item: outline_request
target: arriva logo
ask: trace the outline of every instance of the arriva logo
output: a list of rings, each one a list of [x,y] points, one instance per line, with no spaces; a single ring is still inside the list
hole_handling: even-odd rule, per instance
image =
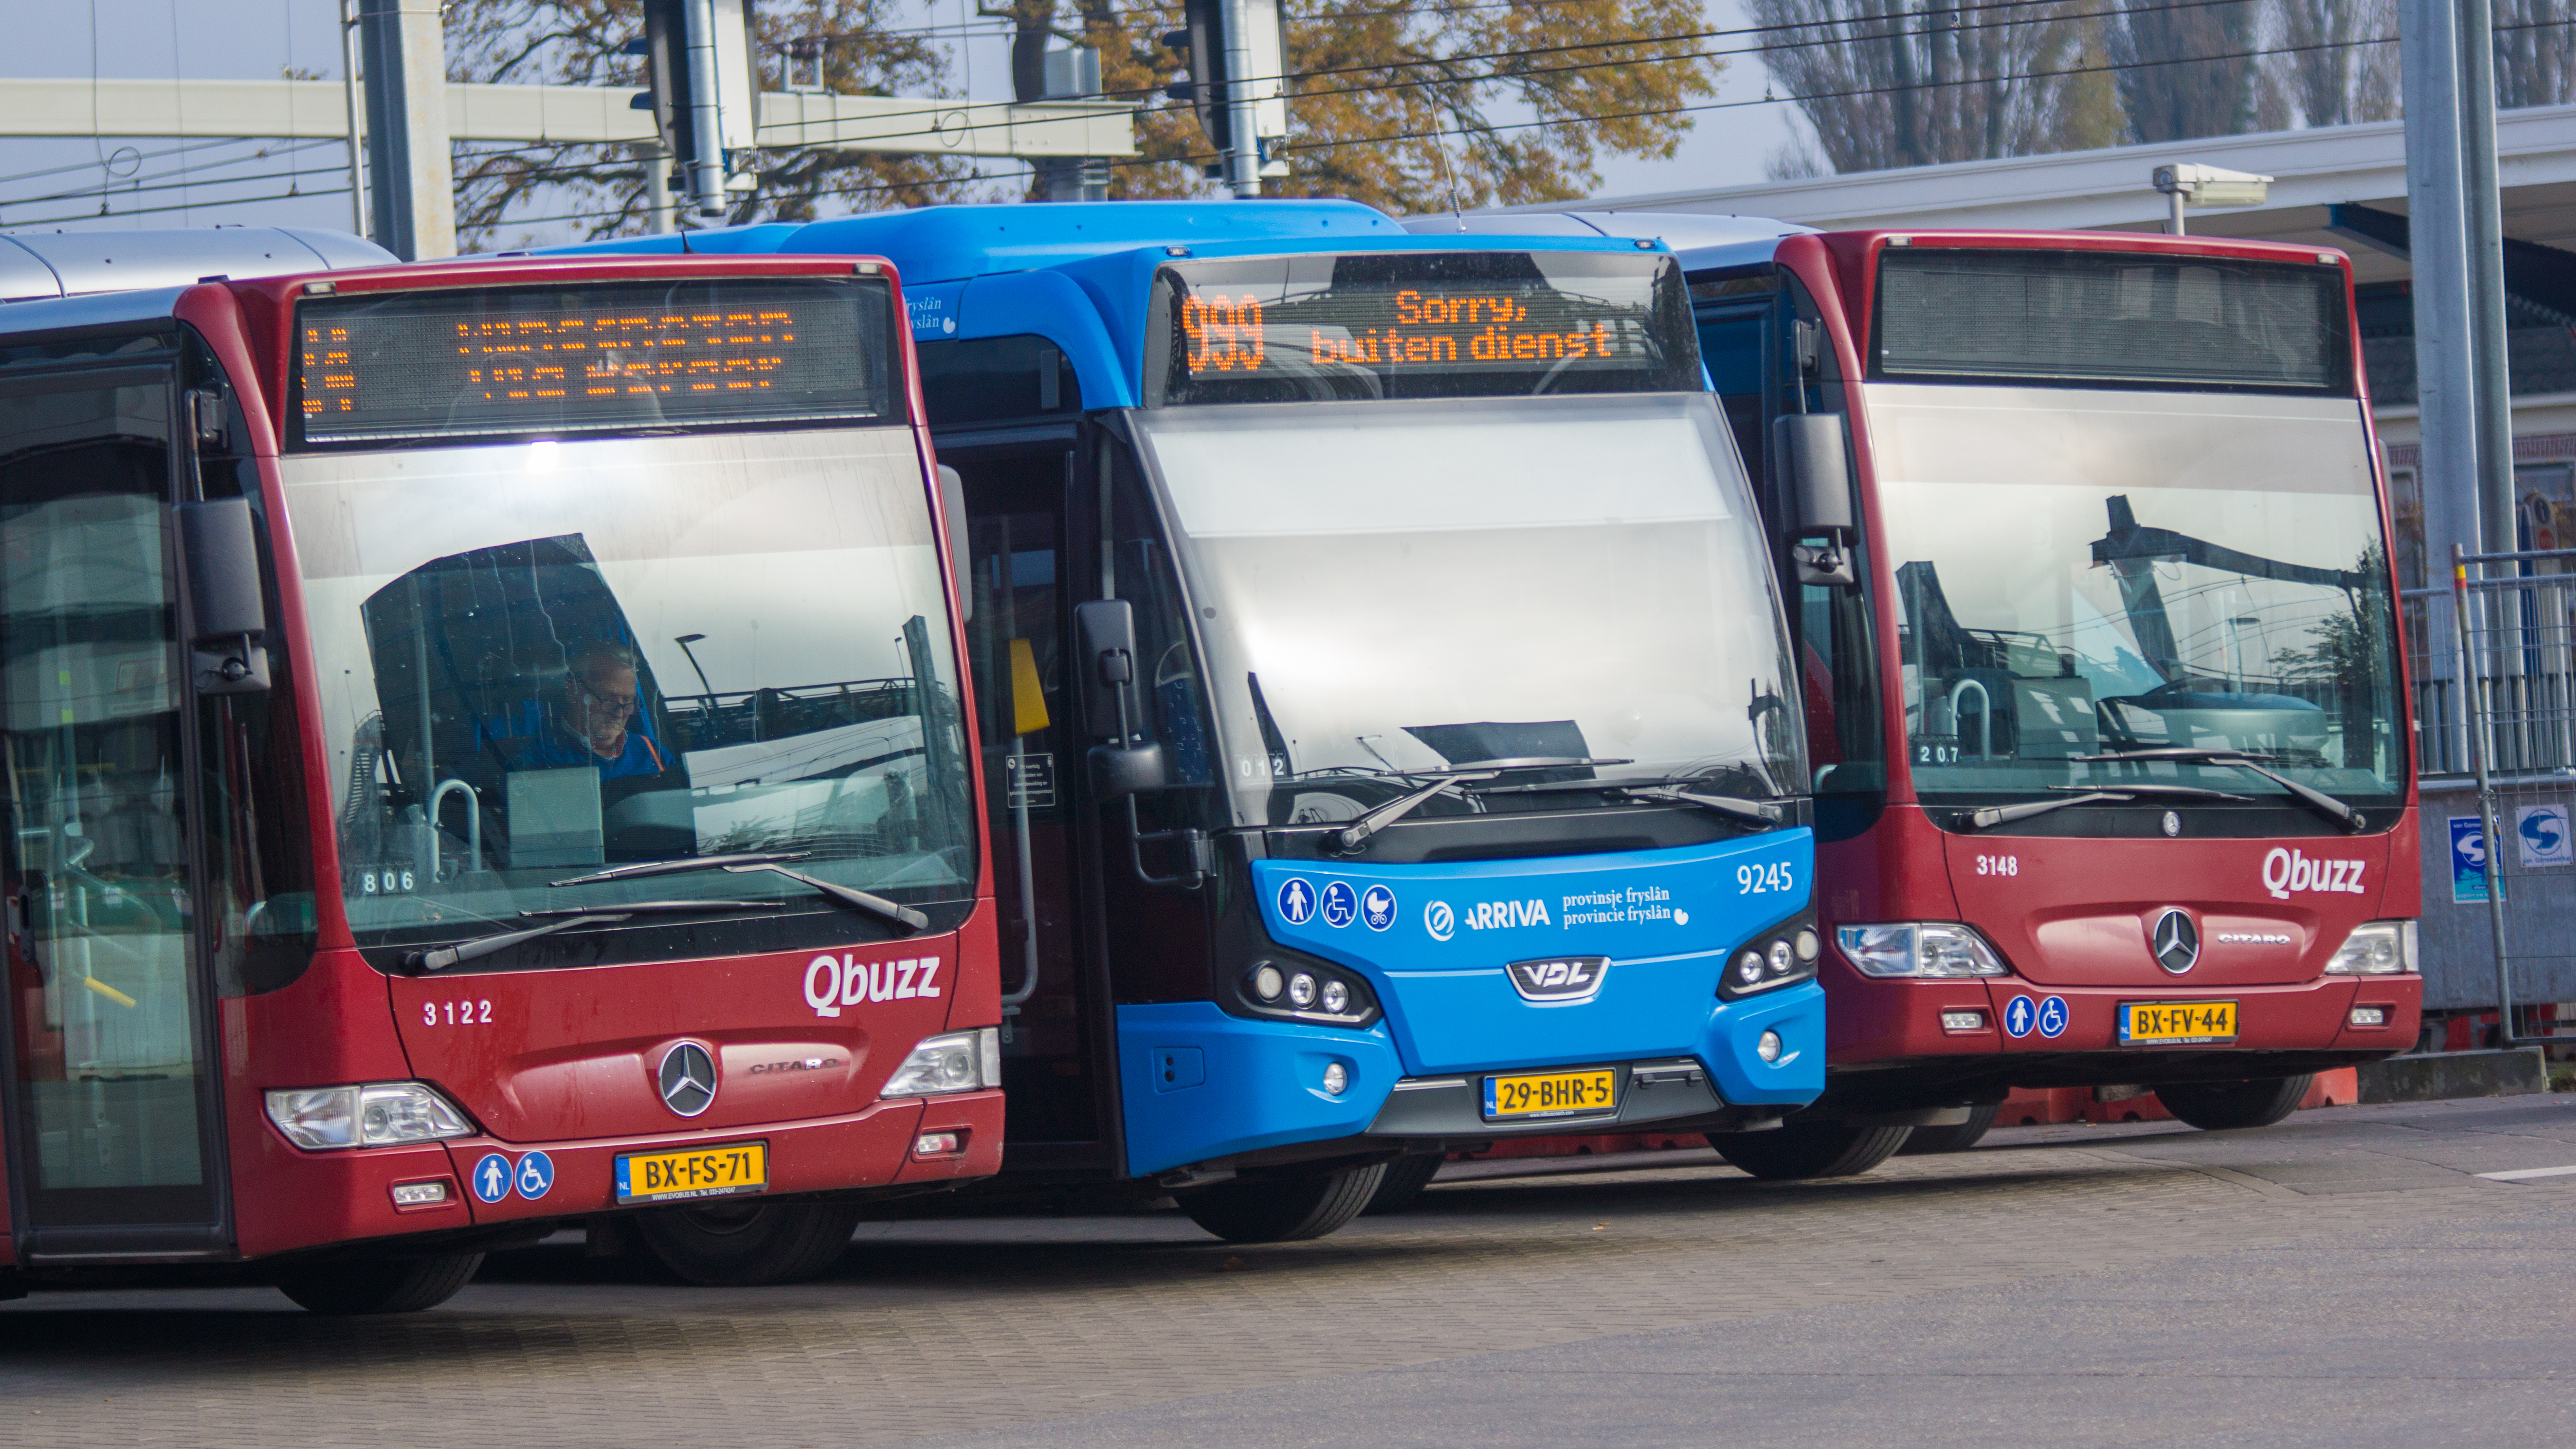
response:
[[[2262,881],[2270,895],[2277,899],[2287,899],[2295,892],[2316,892],[2366,894],[2363,878],[2364,862],[2359,860],[2329,860],[2308,858],[2301,851],[2276,847],[2267,853],[2262,864]]]
[[[1523,901],[1497,901],[1477,903],[1461,916],[1461,923],[1469,929],[1478,930],[1513,928],[1553,924],[1543,900],[1531,899]]]

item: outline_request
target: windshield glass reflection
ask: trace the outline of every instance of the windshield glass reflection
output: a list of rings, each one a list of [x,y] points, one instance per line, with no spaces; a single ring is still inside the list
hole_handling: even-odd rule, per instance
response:
[[[1281,404],[1142,413],[1138,426],[1170,501],[1181,560],[1213,677],[1214,748],[1176,751],[1183,770],[1224,776],[1242,825],[1343,822],[1420,786],[1419,773],[1500,760],[1567,762],[1509,771],[1491,786],[1687,778],[1706,793],[1769,799],[1804,781],[1800,725],[1787,705],[1784,635],[1756,515],[1714,401],[1698,394],[1481,401]],[[1480,787],[1424,801],[1416,816],[1591,805],[1584,792],[1513,794]],[[1157,694],[1200,688],[1168,655],[1151,673]]]
[[[1917,789],[1922,795],[2037,796],[2067,785],[2153,777],[2266,798],[2279,789],[2230,766],[2088,764],[2077,756],[2169,748],[2237,750],[2345,800],[2392,796],[2402,788],[2388,572],[2365,435],[2353,401],[1876,385],[1867,393],[1899,613],[1906,736]]]
[[[531,925],[521,913],[642,901],[715,901],[693,950],[787,948],[817,929],[838,940],[880,932],[787,876],[715,869],[563,888],[551,882],[631,865],[753,852],[791,854],[801,873],[912,905],[963,900],[973,870],[950,638],[918,459],[908,432],[882,429],[535,444],[288,460],[330,750],[344,894],[361,945],[417,945]],[[570,933],[494,961],[620,959],[653,943],[576,944]],[[609,940],[667,929],[682,913],[590,933]],[[774,901],[775,912],[723,910],[740,900]]]

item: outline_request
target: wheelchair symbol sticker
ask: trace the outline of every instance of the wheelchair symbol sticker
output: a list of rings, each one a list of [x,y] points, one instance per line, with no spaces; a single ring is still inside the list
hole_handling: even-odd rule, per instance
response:
[[[1326,885],[1320,897],[1322,917],[1327,925],[1336,929],[1347,927],[1356,915],[1358,908],[1357,894],[1349,884],[1334,880]]]
[[[555,1171],[550,1158],[545,1152],[530,1152],[520,1160],[515,1176],[516,1189],[521,1196],[530,1200],[540,1199],[549,1191],[555,1178]]]
[[[2051,995],[2040,1002],[2037,1014],[2037,1028],[2044,1038],[2054,1039],[2062,1035],[2070,1024],[2071,1013],[2065,999]]]

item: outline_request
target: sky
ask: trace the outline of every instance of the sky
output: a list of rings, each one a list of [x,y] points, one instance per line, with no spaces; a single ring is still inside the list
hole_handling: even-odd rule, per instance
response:
[[[0,138],[0,231],[249,224],[349,228],[347,153],[339,142]],[[337,80],[341,73],[337,0],[59,0],[14,11],[7,74],[19,77],[274,79],[286,68]],[[1617,196],[1760,181],[1766,159],[1792,137],[1790,107],[1775,102],[1703,112],[1673,161],[1611,160],[1596,195]],[[952,83],[970,99],[1008,98],[1007,40],[998,24],[988,34],[959,41]],[[1735,61],[1721,81],[1720,101],[1758,101],[1765,89],[1761,67],[1750,59]],[[921,0],[922,24],[973,22],[974,0]],[[1737,0],[1707,0],[1711,29],[1743,24]]]

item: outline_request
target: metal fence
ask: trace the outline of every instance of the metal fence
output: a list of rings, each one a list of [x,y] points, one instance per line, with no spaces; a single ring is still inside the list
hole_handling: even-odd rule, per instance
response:
[[[2428,980],[2428,997],[2474,998],[2427,1003],[2503,1010],[2508,1036],[2517,1036],[2515,1005],[2576,1000],[2576,832],[2571,832],[2571,807],[2576,807],[2576,549],[2486,555],[2455,554],[2451,589],[2408,591],[2406,621],[2426,793],[2474,803],[2474,822],[2426,810],[2429,845],[2451,855],[2450,901],[2483,908],[2490,981]]]

